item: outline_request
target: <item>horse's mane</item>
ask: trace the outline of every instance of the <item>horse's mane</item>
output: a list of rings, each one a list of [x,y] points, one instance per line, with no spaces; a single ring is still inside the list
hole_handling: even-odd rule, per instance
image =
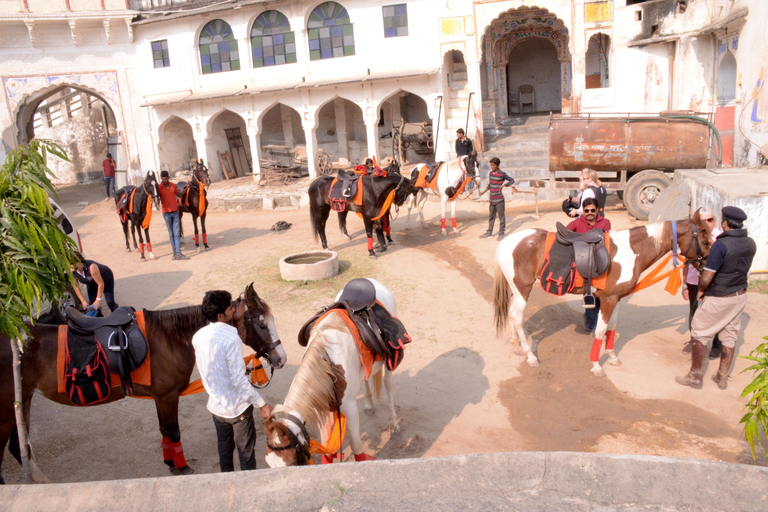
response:
[[[186,343],[196,331],[208,324],[202,313],[202,306],[198,305],[166,310],[143,310],[145,321],[149,330],[150,326],[154,326],[166,332],[171,340]]]
[[[330,315],[321,322],[322,327],[317,326],[313,329],[309,344],[289,391],[282,408],[295,410],[305,422],[310,431],[322,432],[327,429],[330,418],[329,412],[335,411],[346,386],[346,379],[342,368],[332,363],[326,351],[327,340],[324,334],[324,330],[331,329],[349,333],[348,329],[342,320],[335,315]],[[278,406],[276,411],[282,407]]]
[[[271,315],[271,310],[269,306],[261,297],[257,296],[254,299],[256,303],[256,309],[260,312],[267,316]]]

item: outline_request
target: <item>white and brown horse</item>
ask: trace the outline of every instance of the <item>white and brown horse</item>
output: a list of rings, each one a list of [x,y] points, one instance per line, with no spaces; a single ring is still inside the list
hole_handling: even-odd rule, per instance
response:
[[[349,443],[356,460],[374,460],[364,452],[360,435],[357,397],[361,383],[366,382],[366,411],[372,413],[374,406],[364,367],[352,334],[344,321],[337,314],[330,314],[313,327],[306,351],[283,404],[275,406],[272,416],[265,421],[265,427],[267,446],[265,459],[270,467],[279,467],[309,464],[309,435],[320,435],[321,445],[328,445],[333,429],[333,413],[338,411],[346,417],[346,428],[349,433]],[[390,429],[393,433],[400,430],[394,404],[393,387],[393,374],[381,360],[373,364],[370,375],[374,382],[376,397],[380,394],[382,378],[387,391],[390,416]],[[392,316],[398,316],[394,296],[383,284],[370,278],[376,290],[376,298]]]
[[[414,188],[414,194],[408,201],[408,214],[406,220],[406,229],[410,228],[410,214],[413,206],[417,205],[421,223],[424,228],[428,227],[423,214],[423,209],[430,194],[440,196],[441,204],[441,229],[442,235],[446,236],[446,206],[449,201],[451,205],[451,217],[454,234],[458,234],[455,216],[456,200],[460,193],[470,181],[476,181],[479,186],[479,176],[477,172],[476,153],[443,163],[431,183],[418,187],[416,185],[419,175],[425,167],[425,163],[416,165],[411,172],[411,182]]]
[[[596,377],[605,375],[599,363],[599,354],[604,338],[609,363],[613,365],[621,364],[613,349],[619,300],[631,293],[638,282],[642,273],[677,245],[680,254],[697,266],[710,252],[710,228],[700,219],[698,209],[692,218],[673,222],[669,221],[610,233],[610,249],[611,261],[604,290],[598,290],[594,293],[601,301],[600,311],[590,358],[593,364],[591,371]],[[494,286],[494,318],[497,334],[502,334],[511,319],[512,328],[511,337],[518,339],[527,357],[528,364],[535,367],[539,365],[534,343],[530,344],[523,325],[523,316],[531,290],[541,273],[546,239],[548,232],[542,229],[526,229],[509,235],[497,247]],[[583,288],[574,288],[571,293],[583,294]]]

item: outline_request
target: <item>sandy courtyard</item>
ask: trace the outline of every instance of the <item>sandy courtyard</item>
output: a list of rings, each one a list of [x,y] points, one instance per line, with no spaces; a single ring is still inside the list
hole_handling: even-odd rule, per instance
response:
[[[402,431],[390,437],[383,399],[372,417],[361,414],[365,451],[381,460],[501,451],[577,451],[676,456],[753,464],[739,424],[744,402],[738,396],[751,377],[740,373],[749,364],[738,358],[727,391],[720,391],[710,379],[716,365],[705,366],[704,390],[699,391],[677,385],[673,377],[687,373],[691,356],[680,351],[687,338],[687,302],[664,291],[661,283],[620,303],[617,348],[624,366],[606,366],[607,379],[589,375],[590,336],[582,331],[580,297],[557,298],[545,294],[537,284],[526,312],[526,328],[539,341],[540,368],[528,368],[518,347],[495,335],[492,324],[492,292],[496,239],[478,239],[487,227],[487,203],[461,202],[457,208],[460,235],[440,236],[438,202],[432,197],[425,211],[430,228],[424,229],[412,215],[411,230],[405,231],[405,207],[393,223],[395,246],[375,260],[368,259],[362,223],[355,215],[348,218],[352,241],[344,241],[331,217],[328,232],[330,248],[339,252],[341,275],[323,282],[286,282],[279,276],[278,261],[283,255],[319,248],[311,235],[308,209],[271,211],[213,212],[208,215],[209,251],[194,253],[189,216],[184,217],[187,261],[173,261],[162,214],[154,213],[151,232],[156,260],[140,264],[138,252],[125,252],[122,231],[112,203],[104,203],[101,186],[63,189],[59,202],[78,227],[87,257],[111,266],[116,278],[116,300],[122,305],[153,309],[199,304],[208,289],[226,289],[238,295],[252,280],[258,293],[271,305],[289,362],[262,394],[270,404],[281,403],[303,354],[295,338],[303,322],[334,297],[347,281],[356,277],[375,277],[395,292],[400,316],[413,339],[395,376],[395,396]],[[162,461],[158,426],[153,401],[132,399],[85,409],[61,406],[36,395],[32,405],[31,439],[41,468],[53,482],[65,482],[163,476],[169,473]],[[181,438],[188,461],[198,474],[219,471],[214,428],[204,393],[180,399]],[[768,295],[750,292],[737,354],[747,355],[768,331]],[[533,205],[507,205],[507,232],[530,227],[553,228],[555,221],[567,220],[556,203],[542,205],[542,218],[533,216]],[[623,207],[613,205],[606,212],[616,230],[634,226]],[[2,468],[7,483],[20,483],[20,468],[6,450]],[[257,423],[257,465],[265,468],[263,426]],[[284,233],[269,230],[280,219],[294,224]]]

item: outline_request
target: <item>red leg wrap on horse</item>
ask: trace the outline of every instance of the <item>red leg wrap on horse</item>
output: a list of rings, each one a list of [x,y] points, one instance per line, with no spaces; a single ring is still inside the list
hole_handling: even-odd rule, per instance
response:
[[[362,454],[356,454],[354,455],[355,461],[371,461],[376,460],[375,458],[364,453],[360,453]]]
[[[322,455],[322,464],[333,464],[335,458],[341,460],[341,455],[338,453],[334,453],[332,454],[326,454]]]
[[[610,330],[606,331],[606,350],[611,350],[614,348],[615,330]]]
[[[445,230],[446,222],[445,218],[442,218],[441,221],[441,229]]]
[[[373,241],[372,237],[368,237],[367,240],[367,244],[369,252],[370,251],[373,249]]]
[[[602,341],[600,338],[594,338],[592,349],[590,355],[590,360],[596,363],[599,359],[599,357]]]
[[[151,253],[152,251],[151,243],[147,243],[146,246],[147,244],[147,251]]]
[[[144,250],[145,244],[141,243],[139,245],[140,249],[140,253],[143,255],[144,254]]]
[[[171,442],[169,438],[164,436],[162,439],[161,446],[163,453],[163,461],[169,461],[172,459]]]
[[[180,441],[171,444],[171,449],[173,457],[174,464],[177,469],[183,468],[187,466],[186,460],[184,454],[182,445]]]
[[[195,244],[195,245],[199,245],[199,236],[200,235],[196,234],[193,236],[193,240]]]
[[[456,229],[455,228],[457,227],[457,223],[455,218],[452,218],[452,228]]]
[[[202,236],[202,238],[203,244],[207,244],[207,233],[203,233]]]

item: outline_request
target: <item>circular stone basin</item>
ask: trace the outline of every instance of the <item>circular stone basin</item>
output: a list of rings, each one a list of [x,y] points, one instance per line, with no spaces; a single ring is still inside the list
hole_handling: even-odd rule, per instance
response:
[[[337,275],[339,270],[338,254],[334,251],[326,250],[319,250],[292,254],[284,257],[280,260],[279,265],[282,278],[288,281],[311,281],[324,279],[333,277]]]

